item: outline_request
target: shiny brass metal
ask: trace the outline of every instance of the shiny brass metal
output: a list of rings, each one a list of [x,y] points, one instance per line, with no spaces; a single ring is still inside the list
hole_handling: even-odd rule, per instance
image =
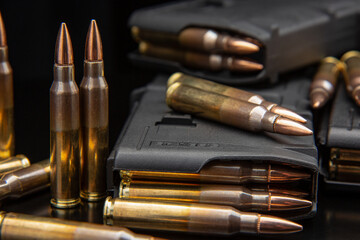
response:
[[[55,240],[131,240],[159,240],[158,238],[154,238],[150,236],[136,234],[125,228],[105,226],[104,225],[73,221],[52,218],[33,216],[24,214],[0,212],[1,236],[0,234],[2,240],[46,240],[50,239]]]
[[[360,182],[360,150],[350,149],[332,148],[330,152],[329,171],[329,178],[335,180],[339,181],[354,182]]]
[[[157,44],[170,45],[177,45],[185,48],[202,51],[211,52],[220,52],[234,54],[248,54],[258,52],[260,49],[258,45],[253,43],[254,41],[249,40],[249,38],[245,39],[240,38],[231,36],[227,34],[220,33],[214,30],[210,29],[194,27],[190,27],[183,30],[178,34],[174,34],[149,30],[141,29],[137,26],[133,26],[131,30],[133,38],[137,41],[146,41]]]
[[[1,161],[0,162],[0,177],[2,177],[4,175],[22,168],[26,168],[30,166],[30,162],[28,158],[24,155],[17,155],[13,157],[10,157]]]
[[[140,171],[130,170],[132,171],[120,170],[120,176],[122,179],[163,181],[189,182],[216,183],[219,184],[240,184],[253,182],[254,183],[274,183],[295,181],[304,179],[308,179],[312,176],[308,172],[285,166],[253,163],[245,161],[237,162],[227,162],[224,161],[220,162],[211,162],[207,164],[201,169],[199,173],[160,172]]]
[[[354,100],[356,104],[360,106],[360,52],[356,51],[349,51],[342,56],[341,59],[346,65],[346,72],[345,77],[346,87],[349,94]]]
[[[61,24],[57,40],[55,53],[54,80],[50,90],[50,146],[51,186],[52,196],[51,203],[54,207],[63,208],[73,207],[80,203],[80,199],[79,195],[80,189],[80,158],[79,139],[80,125],[79,90],[74,79],[74,73],[73,54],[71,40],[65,23]]]
[[[298,136],[311,135],[312,131],[302,124],[300,123],[273,113],[268,111],[265,107],[251,103],[239,100],[226,96],[204,91],[200,89],[191,87],[180,83],[181,82],[176,82],[168,87],[166,94],[166,102],[168,106],[177,111],[191,114],[195,116],[209,119],[250,131],[266,131],[289,135],[294,135]]]
[[[14,119],[14,108],[13,85],[13,71],[10,64],[8,60],[8,48],[6,38],[6,34],[4,24],[2,17],[0,12],[0,160],[6,158],[13,156],[15,152],[15,142]]]
[[[83,221],[82,216],[82,208],[79,207],[81,206],[78,206],[74,208],[60,208],[52,207],[50,204],[49,208],[50,214],[51,217],[60,219],[78,221]]]
[[[122,180],[119,191],[119,198],[124,199],[138,199],[145,200],[185,202],[214,204],[231,206],[240,210],[255,211],[284,211],[307,208],[313,205],[311,201],[306,200],[279,194],[272,194],[268,192],[254,192],[243,186],[229,185],[198,184],[194,183],[176,183],[164,182],[136,181]]]
[[[292,186],[291,187],[287,186],[287,187],[282,186],[286,184],[284,184],[280,186],[271,184],[263,185],[264,184],[259,184],[255,186],[250,186],[249,189],[254,192],[268,192],[272,194],[278,194],[282,195],[295,197],[304,199],[309,197],[310,193],[300,189],[298,189]]]
[[[359,183],[360,181],[360,166],[358,165],[343,165],[338,163],[334,163],[331,159],[329,162],[329,178],[338,181],[350,182]]]
[[[322,107],[333,97],[337,83],[339,72],[344,70],[344,64],[337,59],[333,57],[327,57],[322,60],[318,69],[313,79],[312,83],[310,87],[310,96],[311,104],[314,109],[317,109]]]
[[[158,201],[129,200],[107,197],[104,207],[104,223],[108,225],[119,225],[135,228],[161,230],[216,234],[229,235],[241,232],[246,233],[277,233],[275,234],[296,232],[302,230],[302,226],[293,222],[283,219],[262,214],[241,212],[234,208],[227,206],[193,203],[162,202]]]
[[[262,96],[246,91],[224,85],[210,81],[204,79],[198,78],[178,72],[171,75],[168,80],[167,85],[169,88],[173,83],[178,82],[182,84],[201,89],[205,91],[211,92],[230,97],[243,101],[263,106],[269,111],[279,115],[299,122],[306,123],[306,119],[305,119],[291,110],[284,108],[274,103],[265,100]]]
[[[170,47],[166,47],[150,44],[142,41],[139,45],[139,52],[143,55],[162,59],[177,62],[192,68],[203,69],[213,71],[217,71],[226,70],[238,72],[250,72],[259,71],[263,69],[263,65],[252,60],[248,59],[231,56],[225,56],[217,54],[211,54],[185,50]]]
[[[19,198],[24,196],[41,190],[49,187],[50,183],[50,163],[49,158],[40,162],[33,164],[29,167],[14,171],[3,176],[0,181],[0,200],[8,198]]]
[[[101,39],[99,31],[95,20],[92,20],[89,29],[86,42],[84,68],[84,76],[81,83],[80,88],[81,116],[82,130],[81,185],[81,191],[80,196],[89,201],[97,201],[106,197],[106,160],[108,156],[108,137],[109,133],[108,126],[108,86],[104,76],[104,68]]]

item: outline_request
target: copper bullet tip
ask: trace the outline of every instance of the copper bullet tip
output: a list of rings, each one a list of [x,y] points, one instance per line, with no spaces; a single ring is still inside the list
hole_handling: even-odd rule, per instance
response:
[[[293,181],[305,179],[309,179],[311,176],[311,174],[307,172],[297,169],[285,166],[282,166],[272,165],[270,171],[270,182],[274,182]]]
[[[288,196],[274,195],[274,194],[270,196],[270,207],[269,205],[270,210],[278,211],[287,210],[293,210],[307,208],[312,206],[312,202],[308,200],[292,197]]]
[[[287,135],[302,136],[312,135],[313,133],[312,131],[301,123],[282,117],[278,117],[275,122],[274,125],[274,132],[283,134]]]
[[[327,94],[323,91],[318,91],[314,92],[310,97],[311,105],[313,109],[318,109],[324,106],[328,99],[328,94]]]
[[[273,106],[270,111],[274,113],[290,119],[298,122],[305,123],[307,122],[307,120],[298,114],[290,110],[280,106]]]
[[[353,98],[358,106],[360,106],[360,86],[356,87],[358,88],[355,88],[352,94],[353,96]]]
[[[298,232],[302,230],[303,229],[302,225],[298,224],[294,222],[276,217],[261,215],[259,221],[259,230],[258,228],[259,233],[272,234],[278,234],[285,233],[283,234]]]
[[[67,27],[65,23],[62,23],[59,30],[56,43],[55,52],[55,64],[64,65],[71,65],[74,63],[73,58],[73,50],[70,36]]]
[[[6,34],[5,29],[5,28],[4,24],[3,19],[0,11],[0,47],[3,47],[7,46]]]
[[[263,65],[254,61],[242,59],[234,59],[230,57],[230,58],[227,59],[228,65],[229,63],[230,70],[236,71],[249,72],[259,71],[263,69]]]
[[[90,61],[101,61],[103,60],[103,56],[102,43],[99,31],[97,24],[95,20],[92,20],[90,24],[89,29],[87,34],[85,52],[85,60]]]
[[[228,48],[230,52],[241,54],[249,54],[258,52],[260,48],[255,44],[241,39],[235,38],[231,38],[227,45]]]

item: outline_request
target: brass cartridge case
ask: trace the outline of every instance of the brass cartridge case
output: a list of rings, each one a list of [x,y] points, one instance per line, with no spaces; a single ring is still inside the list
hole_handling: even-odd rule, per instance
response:
[[[354,182],[360,182],[360,150],[350,149],[332,148],[330,152],[329,171],[329,178],[339,181]]]
[[[267,110],[274,113],[293,120],[305,123],[306,119],[295,113],[285,108],[279,106],[275,103],[267,101],[261,96],[247,91],[242,90],[237,88],[231,87],[210,81],[204,79],[198,78],[178,72],[171,75],[168,80],[167,85],[169,88],[173,83],[178,82],[182,84],[207,91],[234,98],[239,100],[244,101],[258,105],[264,106]]]
[[[287,233],[299,231],[303,228],[297,224],[280,218],[252,213],[241,212],[231,207],[227,206],[204,204],[153,201],[133,200],[126,200],[108,197],[105,203],[104,210],[104,222],[108,225],[120,225],[135,228],[174,231],[215,234],[230,235],[241,232],[246,233]]]
[[[46,240],[50,239],[55,240],[131,240],[155,240],[157,239],[146,235],[139,235],[132,232],[127,229],[119,227],[112,227],[96,224],[81,222],[58,219],[44,217],[40,217],[23,214],[1,212],[0,217],[1,231],[0,235],[2,240],[31,240],[35,239],[40,240]]]
[[[123,180],[120,185],[119,194],[119,198],[124,199],[136,199],[162,201],[188,202],[193,203],[203,203],[232,206],[239,210],[258,211],[283,211],[306,208],[312,205],[310,201],[279,194],[272,194],[268,192],[254,192],[243,186],[229,185],[220,185],[188,183],[151,182],[149,181],[129,181]]]
[[[49,158],[40,162],[33,164],[29,167],[14,171],[3,176],[0,181],[0,200],[7,198],[19,198],[28,194],[39,191],[50,186],[50,163]]]
[[[300,123],[280,116],[268,111],[265,107],[251,103],[239,100],[226,96],[210,92],[208,92],[182,84],[178,82],[176,82],[169,86],[166,93],[166,102],[168,106],[177,111],[188,113],[192,115],[209,119],[250,131],[265,131],[279,133],[289,135],[311,135],[312,131]]]
[[[14,113],[13,80],[13,71],[10,64],[8,60],[8,48],[6,42],[0,42],[0,159],[7,158],[13,156],[15,152],[15,142],[14,119]],[[0,13],[0,37],[3,37],[5,39],[5,31],[2,19]]]
[[[343,165],[338,163],[334,163],[331,159],[329,162],[329,178],[338,181],[350,182],[359,183],[360,181],[360,166],[358,165]]]
[[[141,171],[131,170],[120,170],[120,176],[122,179],[167,181],[184,182],[198,182],[207,183],[230,184],[240,184],[253,182],[254,183],[266,183],[287,182],[308,179],[312,176],[307,172],[285,166],[280,166],[276,165],[252,163],[244,161],[238,162],[224,162],[211,162],[207,164],[201,169],[199,173],[162,172]]]
[[[210,70],[211,71],[217,71],[226,70],[238,72],[250,72],[259,71],[263,69],[263,65],[252,60],[248,59],[231,56],[225,56],[217,54],[211,54],[185,50],[175,48],[159,46],[143,42],[141,42],[139,46],[139,52],[143,55],[162,59],[177,62],[189,67],[193,68]]]
[[[56,47],[55,55],[54,76],[54,80],[50,90],[50,156],[51,178],[51,188],[52,196],[51,203],[54,207],[63,208],[73,207],[80,203],[80,153],[79,144],[80,120],[79,97],[79,90],[74,79],[74,67],[72,55],[72,47],[69,34],[65,24],[63,23],[59,31]]]
[[[93,20],[90,26],[87,39],[86,48],[87,52],[84,63],[84,76],[81,83],[80,88],[81,114],[82,130],[81,182],[81,189],[80,196],[89,201],[97,201],[106,197],[106,162],[108,155],[109,142],[108,115],[108,85],[104,76],[104,63],[102,59],[102,51],[100,35],[96,26],[96,22]]]
[[[333,97],[337,83],[339,72],[343,70],[344,68],[343,64],[337,59],[333,57],[327,57],[322,60],[318,69],[313,79],[312,83],[310,87],[310,98],[313,108],[320,108],[325,105],[327,101]]]
[[[4,175],[22,168],[26,168],[30,166],[30,162],[28,158],[24,155],[15,155],[17,156],[7,158],[1,161],[0,162],[0,177],[2,177]]]
[[[349,51],[343,55],[341,59],[346,65],[345,77],[344,77],[346,84],[346,88],[349,94],[354,100],[356,104],[360,106],[360,52],[356,51]]]

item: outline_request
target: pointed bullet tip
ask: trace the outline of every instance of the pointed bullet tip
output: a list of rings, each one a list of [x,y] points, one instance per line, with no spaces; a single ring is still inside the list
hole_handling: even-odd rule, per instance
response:
[[[290,110],[280,106],[273,106],[275,107],[271,108],[271,112],[275,113],[281,116],[288,118],[292,120],[294,120],[298,122],[305,123],[307,122],[307,120],[298,114]]]
[[[293,181],[305,179],[309,179],[311,176],[311,174],[307,172],[302,170],[280,165],[271,165],[270,174],[270,182],[278,182]]]
[[[313,134],[312,130],[311,130],[301,123],[282,117],[278,117],[275,122],[274,127],[274,132],[287,135],[302,136],[312,135]]]
[[[233,39],[229,41],[228,45],[229,51],[234,53],[237,54],[249,54],[258,52],[261,49],[257,45],[248,41],[239,39]]]
[[[310,97],[311,105],[313,109],[318,109],[324,106],[328,100],[328,95],[326,94],[322,91],[317,91],[310,95]]]
[[[3,19],[0,11],[0,47],[3,47],[7,46],[6,34],[5,29],[5,28],[4,24]]]
[[[100,33],[97,24],[96,20],[92,19],[90,24],[89,29],[87,34],[85,52],[85,60],[90,61],[101,61],[103,60],[103,56],[102,43]]]
[[[276,217],[261,215],[259,221],[259,233],[275,234],[279,234],[284,233],[284,234],[298,232],[302,230],[303,229],[302,225],[296,223],[291,221]]]
[[[234,60],[230,66],[231,70],[238,71],[246,72],[250,72],[259,71],[263,69],[263,65],[254,61],[243,59],[234,59]]]
[[[356,87],[358,88],[354,88],[356,89],[354,90],[352,96],[353,94],[353,98],[358,106],[360,106],[360,87]]]
[[[307,208],[312,206],[312,202],[308,200],[293,197],[281,195],[276,195],[274,194],[270,196],[270,209],[273,210],[277,211],[288,210],[293,210]]]
[[[61,23],[57,38],[55,50],[55,63],[61,65],[71,65],[74,63],[73,60],[73,50],[70,35],[67,28],[66,23]]]

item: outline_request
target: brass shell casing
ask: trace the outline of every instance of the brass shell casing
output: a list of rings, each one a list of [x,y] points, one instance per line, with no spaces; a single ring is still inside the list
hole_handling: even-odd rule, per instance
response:
[[[80,203],[80,157],[79,140],[80,125],[79,90],[74,80],[74,65],[61,65],[55,64],[54,69],[54,81],[50,90],[50,155],[51,177],[51,188],[52,196],[51,203],[54,207],[63,208],[73,207]]]
[[[46,188],[50,186],[50,163],[49,158],[40,162],[33,164],[29,167],[18,170],[7,174],[2,177],[0,181],[0,200],[7,198],[19,198],[28,194],[39,191]]]
[[[15,152],[15,142],[14,119],[14,113],[13,78],[13,71],[10,64],[8,60],[8,48],[8,46],[0,47],[0,159],[7,158],[13,156]]]
[[[192,87],[176,82],[169,86],[166,95],[166,102],[168,106],[177,111],[189,113],[195,116],[206,118],[233,126],[252,131],[264,131],[275,132],[275,122],[279,115],[269,112],[265,107],[258,105],[238,100],[233,98],[218,94],[204,91],[200,89]]]
[[[359,105],[360,101],[359,97],[360,87],[360,52],[356,51],[349,51],[343,55],[341,59],[346,65],[346,72],[345,76],[346,88],[350,96],[355,99],[355,102]]]
[[[0,234],[2,240],[25,240],[29,239],[45,240],[49,239],[56,240],[114,240],[156,240],[153,237],[145,235],[139,235],[132,232],[125,228],[105,226],[104,225],[66,220],[52,218],[32,216],[24,214],[0,212],[1,236]]]
[[[104,68],[103,61],[84,61],[84,77],[80,86],[81,113],[82,131],[81,181],[81,197],[89,201],[97,201],[106,197],[106,162],[108,155],[108,138],[109,133],[108,124],[108,86],[104,76]]]
[[[17,170],[22,168],[26,168],[30,166],[30,162],[28,158],[24,155],[15,155],[17,156],[7,158],[1,161],[0,162],[0,177],[6,174]]]
[[[344,68],[343,64],[337,59],[333,57],[327,57],[322,60],[318,69],[313,79],[312,83],[310,87],[310,98],[316,98],[319,93],[324,96],[325,100],[321,102],[321,104],[319,107],[323,106],[327,101],[333,97],[337,83],[339,74]]]
[[[126,200],[108,197],[104,206],[104,223],[108,225],[120,226],[124,226],[132,228],[160,230],[203,233],[229,235],[239,232],[250,233],[258,233],[258,222],[259,214],[255,213],[246,213],[246,216],[232,207],[206,204],[183,203],[173,202],[150,201],[138,200]]]
[[[202,89],[202,90],[215,93],[251,103],[264,106],[269,112],[273,107],[277,105],[277,104],[266,101],[262,96],[246,91],[237,88],[231,87],[203,79],[198,78],[188,75],[181,73],[175,73],[170,76],[166,86],[170,87],[173,83],[178,82],[182,84],[196,88]]]

